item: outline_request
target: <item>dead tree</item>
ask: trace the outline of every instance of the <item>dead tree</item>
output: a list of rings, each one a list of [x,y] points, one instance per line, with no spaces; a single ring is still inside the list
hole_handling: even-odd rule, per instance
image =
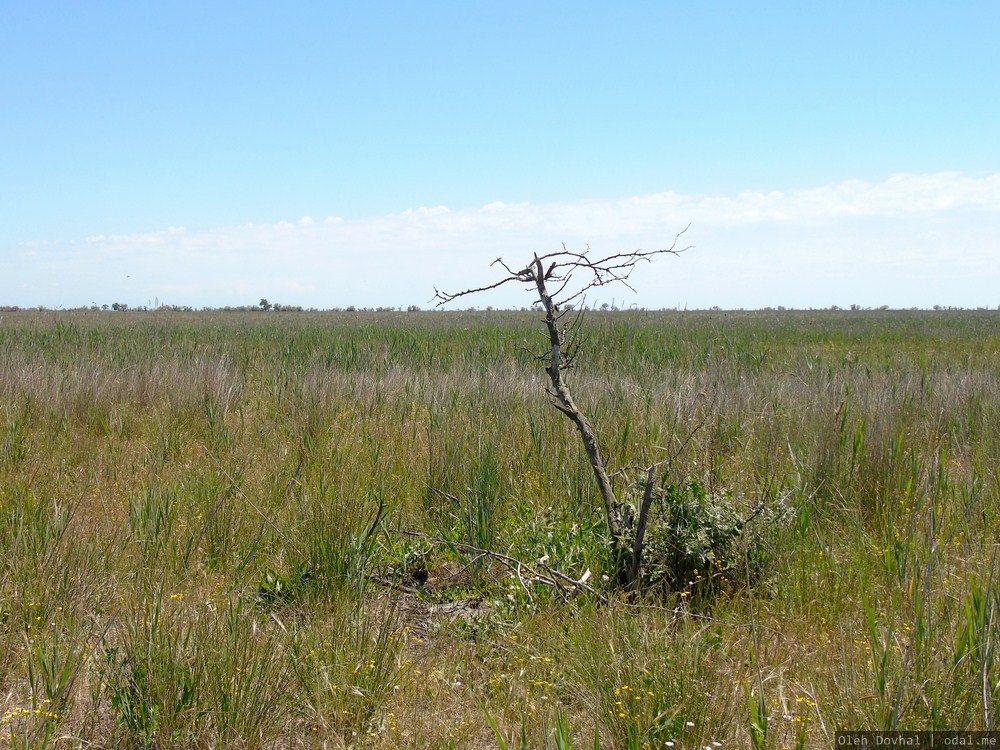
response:
[[[587,293],[596,288],[619,283],[631,289],[629,278],[638,266],[662,255],[678,255],[683,250],[676,247],[685,230],[675,237],[671,247],[649,251],[639,250],[609,255],[598,259],[590,258],[589,251],[573,252],[564,245],[561,251],[535,256],[527,266],[517,271],[499,257],[491,264],[502,269],[503,277],[491,284],[454,293],[435,290],[434,299],[440,307],[458,298],[493,290],[511,283],[524,283],[535,293],[544,313],[544,323],[548,333],[549,349],[538,358],[544,362],[550,385],[548,391],[553,406],[571,420],[579,432],[603,502],[617,584],[624,589],[633,589],[638,584],[648,516],[666,460],[655,462],[644,468],[643,491],[637,514],[632,504],[618,499],[601,450],[596,431],[576,404],[563,374],[572,367],[579,350],[575,334],[581,318]]]

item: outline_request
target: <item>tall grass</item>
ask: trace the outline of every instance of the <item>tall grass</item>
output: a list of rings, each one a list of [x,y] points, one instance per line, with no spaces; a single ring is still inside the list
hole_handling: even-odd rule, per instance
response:
[[[607,561],[601,507],[575,434],[547,402],[533,350],[541,333],[534,313],[283,314],[5,313],[0,328],[0,694],[0,735],[21,746],[211,747],[459,747],[525,741],[589,747],[700,746],[827,747],[837,729],[993,729],[999,723],[996,535],[1000,505],[1000,319],[994,313],[634,313],[588,314],[585,347],[571,376],[576,396],[598,430],[612,470],[649,464],[687,443],[672,464],[671,482],[756,506],[787,508],[784,524],[768,526],[761,513],[758,557],[727,570],[734,582],[700,598],[683,581],[649,602],[571,600],[449,544],[419,545],[403,529],[548,564],[599,585]],[[626,470],[614,478],[628,495]],[[428,580],[413,579],[417,559]]]

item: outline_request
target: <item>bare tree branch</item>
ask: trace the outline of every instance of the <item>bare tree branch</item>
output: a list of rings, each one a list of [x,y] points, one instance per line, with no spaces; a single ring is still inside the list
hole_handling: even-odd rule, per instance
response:
[[[506,275],[494,283],[455,292],[447,292],[435,288],[431,301],[440,307],[459,298],[494,290],[512,282],[518,282],[536,286],[538,282],[558,281],[553,291],[546,290],[557,311],[585,295],[589,290],[615,283],[621,284],[634,291],[628,281],[635,267],[642,263],[651,262],[655,257],[663,255],[678,255],[691,247],[678,248],[679,241],[687,231],[687,227],[674,237],[672,244],[668,247],[647,251],[641,249],[620,253],[615,253],[596,259],[590,257],[590,247],[582,252],[569,251],[564,244],[560,251],[535,256],[533,262],[519,270],[515,270],[501,257],[495,259],[491,265],[501,267]],[[574,283],[576,274],[584,276],[578,286]]]
[[[465,290],[461,292],[452,294],[440,291],[435,286],[435,293],[429,302],[437,301],[437,307],[452,301],[457,298],[496,289],[510,282],[517,281],[526,281],[520,275],[514,274],[495,283],[478,288]]]

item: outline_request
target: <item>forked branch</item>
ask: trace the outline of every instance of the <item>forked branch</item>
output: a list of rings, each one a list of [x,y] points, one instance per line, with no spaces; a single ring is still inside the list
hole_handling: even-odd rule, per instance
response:
[[[511,283],[523,283],[535,286],[541,281],[557,310],[585,296],[590,290],[617,282],[635,291],[628,282],[634,269],[641,264],[650,262],[656,257],[663,255],[678,255],[691,247],[679,247],[680,241],[688,226],[674,237],[672,244],[668,247],[648,251],[639,249],[630,252],[610,254],[596,259],[591,257],[589,247],[582,252],[571,251],[564,244],[562,250],[541,255],[536,254],[530,264],[518,270],[508,264],[501,256],[490,265],[500,267],[505,275],[493,283],[456,292],[445,292],[435,288],[433,300],[439,307],[459,298],[494,290]]]

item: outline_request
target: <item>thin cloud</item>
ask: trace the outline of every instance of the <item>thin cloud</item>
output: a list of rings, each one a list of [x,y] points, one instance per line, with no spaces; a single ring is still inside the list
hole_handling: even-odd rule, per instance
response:
[[[300,217],[295,220],[193,231],[177,226],[149,233],[93,235],[75,243],[32,242],[7,250],[1,304],[66,306],[115,301],[138,305],[153,301],[199,306],[253,304],[259,297],[313,307],[426,304],[434,287],[456,289],[490,279],[489,262],[501,255],[516,261],[566,244],[578,250],[590,245],[597,251],[668,246],[679,230],[692,223],[682,242],[697,245],[695,251],[645,269],[629,302],[650,307],[692,306],[757,307],[779,304],[802,307],[852,303],[901,306],[943,304],[996,306],[1000,301],[996,237],[1000,231],[1000,175],[977,178],[955,173],[895,175],[879,183],[856,180],[799,190],[706,195],[665,192],[619,199],[539,204],[496,201],[478,208],[453,210],[445,206],[420,207],[381,217],[358,219]],[[475,303],[519,306],[530,303],[528,296],[514,291]],[[608,291],[624,298],[627,290]]]

